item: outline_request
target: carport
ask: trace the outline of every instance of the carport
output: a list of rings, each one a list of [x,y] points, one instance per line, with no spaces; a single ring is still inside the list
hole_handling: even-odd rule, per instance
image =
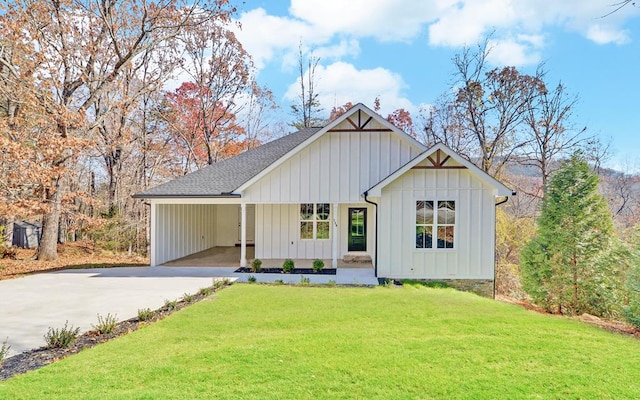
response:
[[[204,259],[215,260],[212,255],[218,254],[221,264],[215,265],[238,265],[246,263],[247,258],[253,258],[252,254],[247,254],[247,248],[253,245],[255,234],[255,205],[241,204],[238,197],[220,198],[168,199],[154,199],[150,200],[151,212],[151,265],[177,265],[168,263],[180,259],[182,263],[185,257],[192,261]],[[229,260],[230,256],[234,257],[237,251],[237,257],[233,263]],[[245,222],[243,231],[243,218]]]

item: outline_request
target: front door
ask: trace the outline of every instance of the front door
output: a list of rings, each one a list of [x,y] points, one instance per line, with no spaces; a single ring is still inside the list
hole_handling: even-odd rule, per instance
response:
[[[366,251],[366,208],[348,208],[348,224],[349,228],[348,241],[348,251]]]

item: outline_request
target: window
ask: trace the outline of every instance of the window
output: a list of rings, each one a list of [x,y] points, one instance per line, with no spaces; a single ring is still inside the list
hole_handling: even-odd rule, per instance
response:
[[[454,248],[455,228],[455,201],[439,201],[423,200],[421,201],[416,201],[416,248],[423,249],[433,249],[436,242],[436,248],[441,249],[450,249]]]
[[[300,239],[329,239],[330,225],[329,216],[330,218],[330,204],[326,203],[313,204],[313,203],[300,204]]]

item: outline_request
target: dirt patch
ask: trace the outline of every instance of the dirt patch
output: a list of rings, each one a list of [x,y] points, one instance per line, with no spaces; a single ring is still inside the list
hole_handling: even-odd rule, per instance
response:
[[[640,339],[640,329],[637,328],[625,322],[603,319],[586,313],[579,316],[569,317],[589,324],[597,326],[608,331],[633,336]],[[506,296],[496,296],[496,300],[513,304],[518,305],[528,310],[543,314],[556,315],[536,305],[523,300],[513,298]]]
[[[58,252],[59,258],[54,261],[39,261],[35,260],[36,253],[35,249],[26,249],[16,248],[16,259],[0,259],[0,280],[14,278],[23,275],[37,272],[50,271],[73,268],[85,268],[125,266],[138,266],[149,265],[149,258],[136,255],[120,254],[102,250],[96,247],[94,243],[89,241],[79,241],[58,245]]]

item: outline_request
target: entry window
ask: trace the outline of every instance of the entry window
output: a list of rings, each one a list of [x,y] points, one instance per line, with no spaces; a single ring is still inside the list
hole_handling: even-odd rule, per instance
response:
[[[439,249],[453,249],[454,245],[456,216],[455,215],[455,201],[448,200],[446,201],[420,200],[416,202],[416,248],[423,249],[431,249],[435,247]]]
[[[320,203],[316,204],[310,203],[300,204],[300,239],[330,239],[330,204],[326,203]]]

